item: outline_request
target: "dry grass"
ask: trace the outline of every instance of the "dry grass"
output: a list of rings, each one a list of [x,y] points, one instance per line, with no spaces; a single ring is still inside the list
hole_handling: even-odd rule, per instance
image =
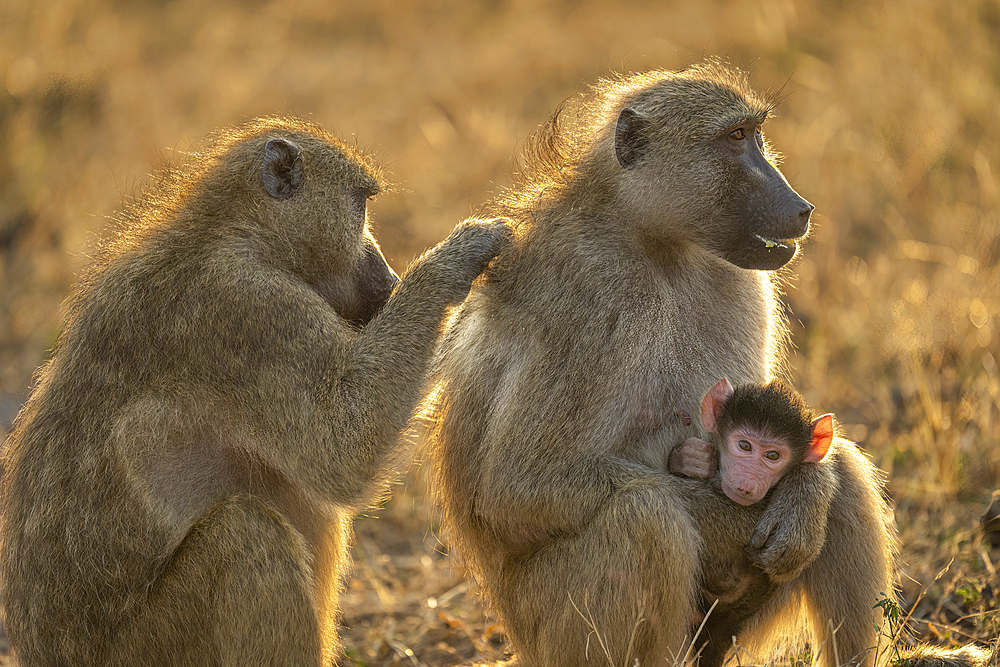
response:
[[[718,54],[751,71],[756,86],[783,90],[784,104],[767,132],[786,156],[784,170],[797,189],[817,205],[815,235],[789,279],[786,299],[793,328],[792,378],[815,407],[836,412],[847,430],[888,473],[903,544],[903,599],[920,637],[943,643],[991,639],[999,633],[997,569],[1000,551],[981,542],[978,521],[1000,476],[1000,0],[746,1],[700,3],[495,0],[488,2],[370,0],[364,3],[319,0],[246,2],[67,0],[0,4],[0,429],[5,429],[28,392],[31,375],[56,336],[61,301],[110,212],[159,159],[216,127],[264,113],[294,113],[312,118],[383,157],[402,190],[375,204],[374,215],[386,254],[398,269],[509,180],[511,156],[525,136],[563,99],[608,72],[679,66]],[[416,473],[386,507],[359,521],[355,573],[345,599],[348,665],[462,665],[502,655],[501,634],[440,544]]]

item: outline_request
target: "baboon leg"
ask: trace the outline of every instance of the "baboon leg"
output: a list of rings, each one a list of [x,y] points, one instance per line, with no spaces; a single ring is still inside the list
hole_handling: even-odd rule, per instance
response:
[[[511,559],[499,578],[493,578],[493,598],[522,665],[554,667],[599,664],[652,666],[674,664],[673,656],[684,651],[695,601],[695,582],[698,577],[699,538],[681,504],[666,488],[653,486],[621,492],[577,535],[554,541],[527,559]]]
[[[194,525],[156,581],[134,620],[121,632],[112,652],[110,664],[152,664],[163,666],[212,665],[228,666],[321,665],[324,657],[312,575],[302,537],[270,507],[255,497],[239,495],[218,502]]]
[[[882,612],[874,607],[884,591],[890,598],[894,593],[894,565],[895,539],[887,522],[889,510],[882,496],[878,472],[853,444],[841,441],[834,453],[838,487],[830,508],[823,547],[817,557],[796,580],[782,583],[740,633],[737,643],[747,648],[754,659],[771,660],[775,649],[788,641],[787,633],[796,631],[802,611],[806,614],[812,636],[811,650],[819,667],[841,667],[849,665],[874,666],[879,635],[874,625],[882,624]]]
[[[822,666],[837,667],[844,665],[874,665],[878,635],[873,625],[881,622],[881,611],[872,607],[879,599],[878,591],[884,591],[891,596],[893,588],[887,589],[886,578],[878,576],[873,570],[872,561],[881,557],[879,545],[873,543],[869,558],[859,555],[868,564],[855,569],[856,562],[824,558],[822,553],[805,576],[805,589],[816,647],[823,647],[817,663]],[[828,523],[827,540],[842,539],[841,531],[830,529]],[[856,535],[845,539],[859,539]]]
[[[803,584],[817,645],[824,647],[820,663],[831,667],[850,664],[874,666],[878,633],[874,628],[882,623],[882,610],[873,607],[881,598],[881,592],[892,598],[894,594],[894,538],[886,522],[889,510],[880,494],[881,489],[873,465],[850,443],[838,452],[839,488],[830,510],[824,546],[816,560],[803,573]]]

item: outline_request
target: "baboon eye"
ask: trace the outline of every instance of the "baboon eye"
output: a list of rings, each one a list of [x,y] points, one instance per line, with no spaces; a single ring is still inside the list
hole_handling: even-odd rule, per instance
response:
[[[752,450],[752,444],[745,440],[739,440],[738,444],[741,450],[748,452]]]
[[[745,131],[741,128],[737,128],[731,132],[729,136],[733,139],[739,141],[745,139],[746,135]]]
[[[780,457],[780,453],[772,450],[773,451],[767,451],[765,455],[768,460],[773,461],[777,461]]]
[[[367,201],[377,195],[378,191],[377,187],[359,187],[354,189],[352,194],[357,208],[364,214],[367,206]]]

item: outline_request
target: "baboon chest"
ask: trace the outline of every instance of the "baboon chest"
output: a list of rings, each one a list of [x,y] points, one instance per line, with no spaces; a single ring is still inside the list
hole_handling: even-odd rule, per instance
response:
[[[758,290],[753,299],[730,294],[704,280],[701,290],[682,290],[673,285],[665,284],[629,316],[630,321],[623,329],[620,345],[621,356],[614,361],[621,379],[622,400],[616,407],[618,417],[626,419],[626,435],[622,446],[627,457],[655,468],[662,468],[671,449],[682,440],[697,433],[701,399],[708,388],[724,377],[736,382],[760,382],[769,377],[771,350],[774,344],[768,305]]]

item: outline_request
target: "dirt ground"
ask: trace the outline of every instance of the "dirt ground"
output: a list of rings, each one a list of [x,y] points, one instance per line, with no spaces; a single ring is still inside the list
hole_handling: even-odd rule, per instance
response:
[[[1000,636],[1000,552],[980,522],[1000,477],[1000,0],[710,0],[706,2],[579,0],[414,1],[142,0],[9,0],[0,6],[0,435],[4,434],[30,390],[32,375],[59,334],[61,304],[113,212],[159,163],[215,128],[262,114],[301,114],[371,152],[385,164],[397,189],[377,199],[371,211],[383,250],[398,271],[511,180],[523,139],[563,101],[600,77],[655,68],[677,68],[714,55],[748,70],[756,87],[776,92],[783,102],[764,132],[784,155],[783,170],[795,188],[817,206],[812,237],[786,279],[783,301],[793,336],[787,374],[815,408],[830,412],[887,474],[901,540],[901,602],[916,638],[946,646]],[[400,480],[387,504],[358,518],[353,570],[344,598],[345,665],[453,665],[502,658],[503,633],[447,548],[416,463]]]

